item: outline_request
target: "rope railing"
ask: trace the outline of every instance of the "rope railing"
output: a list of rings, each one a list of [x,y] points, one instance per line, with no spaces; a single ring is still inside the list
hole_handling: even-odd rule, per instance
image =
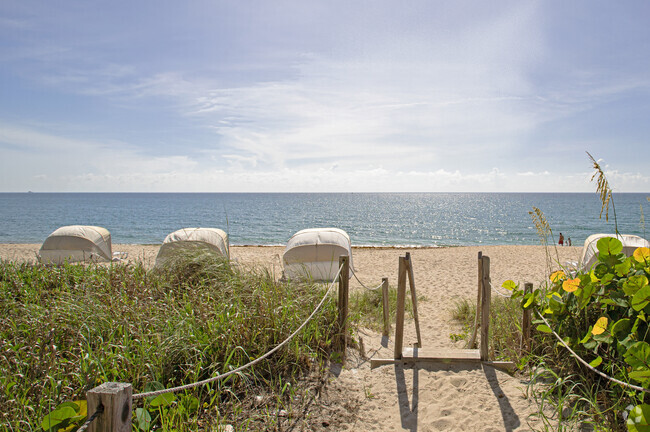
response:
[[[102,413],[103,413],[104,409],[103,405],[100,405],[93,414],[93,415],[88,418],[86,422],[77,429],[77,432],[85,432],[92,422]]]
[[[612,377],[596,369],[583,359],[570,348],[565,342],[551,327],[549,323],[537,309],[534,309],[536,313],[548,327],[552,333],[558,340],[570,353],[574,358],[582,364],[593,372],[608,380],[616,383],[623,386],[635,390],[650,393],[650,389],[648,389],[638,386],[630,384]]]
[[[172,388],[143,393],[133,395],[131,399],[135,400],[148,397],[152,397],[168,393],[173,393],[204,385],[227,377],[234,374],[242,371],[258,363],[267,358],[279,350],[298,334],[313,318],[325,302],[341,273],[343,266],[340,266],[338,272],[321,300],[309,317],[289,336],[285,340],[265,354],[250,362],[233,370],[201,381]]]
[[[352,273],[354,277],[359,283],[362,287],[369,291],[375,291],[382,287],[383,282],[378,285],[375,287],[370,288],[368,287],[357,277],[356,272],[353,271]]]
[[[499,296],[507,298],[511,298],[512,295],[510,294],[504,294],[500,291],[498,287],[495,288],[490,281],[490,289],[499,295]]]

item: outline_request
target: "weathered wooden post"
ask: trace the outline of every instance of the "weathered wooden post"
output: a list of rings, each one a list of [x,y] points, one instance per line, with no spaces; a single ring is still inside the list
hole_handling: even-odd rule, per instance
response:
[[[86,392],[87,400],[87,410],[89,417],[93,415],[99,406],[103,406],[103,413],[96,418],[89,426],[87,430],[91,432],[129,432],[131,429],[132,407],[132,388],[131,384],[127,383],[107,382]]]
[[[395,343],[394,352],[394,359],[398,360],[402,359],[403,340],[405,313],[406,278],[406,257],[399,257],[398,284],[397,290],[396,319],[396,327],[394,345]]]
[[[532,309],[526,309],[523,311],[522,322],[521,350],[530,351],[531,347],[531,343],[530,336],[531,331]],[[533,289],[533,283],[525,283],[524,288],[524,294],[531,293]]]
[[[480,355],[482,361],[489,361],[489,331],[490,309],[491,296],[490,275],[490,259],[486,256],[482,256],[481,260],[482,262],[482,271],[481,310],[481,332]]]
[[[390,314],[389,297],[388,286],[389,288],[388,278],[382,278],[382,283],[381,287],[382,291],[383,320],[383,329],[382,336],[388,336],[390,332]]]
[[[417,297],[415,287],[413,268],[410,252],[407,252],[406,255],[405,260],[408,266],[408,271],[409,285],[411,293],[412,304],[414,321],[415,323],[417,339],[417,347],[421,348],[422,344],[418,313],[417,304]]]
[[[476,340],[478,328],[480,323],[479,321],[481,300],[482,287],[483,269],[482,252],[478,251],[478,282],[476,310],[473,330],[471,335],[465,348],[474,349],[476,345]]]
[[[342,358],[342,362],[345,362],[347,342],[347,323],[349,294],[349,256],[339,256],[339,265],[341,268],[339,280],[338,310],[339,314],[338,321],[340,336],[340,343]]]

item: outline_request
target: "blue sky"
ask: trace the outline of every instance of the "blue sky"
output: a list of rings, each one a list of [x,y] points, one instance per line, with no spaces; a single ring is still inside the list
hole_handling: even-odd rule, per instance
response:
[[[650,192],[650,126],[650,2],[568,1],[203,1],[68,1],[44,2],[3,0],[0,4],[0,191],[193,191],[202,192],[467,191],[594,192],[587,151],[601,160],[615,192]]]

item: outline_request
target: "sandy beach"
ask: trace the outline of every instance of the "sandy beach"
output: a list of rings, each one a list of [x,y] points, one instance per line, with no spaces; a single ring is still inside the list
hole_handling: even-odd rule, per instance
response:
[[[413,431],[524,431],[540,425],[528,416],[538,408],[525,395],[525,377],[512,376],[492,368],[462,364],[447,365],[441,364],[413,367],[385,366],[371,370],[369,361],[352,354],[343,370],[336,370],[322,399],[323,404],[329,407],[333,418],[347,418],[349,423],[341,425],[340,430],[379,431],[409,430]],[[459,330],[450,317],[455,301],[464,298],[476,300],[477,280],[477,258],[479,251],[490,257],[492,285],[494,291],[508,278],[520,283],[531,282],[537,285],[547,277],[546,252],[542,246],[474,246],[470,247],[407,249],[385,248],[353,248],[353,260],[358,278],[368,287],[375,287],[386,276],[393,287],[397,284],[398,257],[411,252],[417,293],[422,299],[418,304],[424,348],[462,348],[462,342],[453,343],[449,336]],[[269,267],[277,277],[281,276],[280,257],[283,247],[231,246],[231,256],[242,265]],[[390,358],[393,354],[392,338],[382,346],[381,335],[361,328],[358,335],[363,339],[368,358]],[[0,260],[33,261],[40,244],[0,244]],[[113,251],[128,252],[129,261],[141,261],[147,266],[152,266],[159,246],[114,244]],[[582,248],[576,247],[557,248],[558,262],[577,261]],[[413,321],[406,321],[404,346],[416,341]],[[351,281],[351,289],[363,289],[354,277]],[[556,248],[551,253],[556,257]]]

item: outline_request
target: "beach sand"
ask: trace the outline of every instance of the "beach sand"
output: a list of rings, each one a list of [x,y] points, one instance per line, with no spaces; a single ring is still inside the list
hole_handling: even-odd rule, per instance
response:
[[[510,375],[492,368],[465,364],[433,364],[410,367],[388,365],[371,370],[369,361],[352,352],[345,367],[340,370],[335,369],[326,391],[321,397],[321,403],[331,412],[332,422],[329,430],[344,430],[375,431],[523,431],[542,426],[529,416],[537,410],[537,405],[526,396],[526,377]],[[477,258],[479,251],[489,257],[493,292],[508,278],[520,283],[531,282],[537,285],[549,275],[546,266],[546,249],[540,246],[473,246],[467,247],[407,249],[387,248],[353,248],[353,261],[357,276],[367,287],[375,287],[386,276],[391,286],[397,285],[398,257],[411,252],[416,287],[421,330],[424,349],[441,348],[463,348],[463,342],[452,342],[450,335],[460,330],[450,317],[456,301],[465,298],[475,301],[477,292]],[[281,274],[280,258],[283,247],[231,246],[231,256],[242,265],[269,267],[278,278]],[[362,338],[368,358],[391,358],[393,354],[393,334],[383,347],[381,335],[361,328],[358,335]],[[114,244],[113,251],[129,252],[129,261],[140,260],[147,266],[153,266],[159,245],[130,245]],[[0,244],[0,260],[33,261],[40,245]],[[553,257],[561,263],[578,260],[581,251],[579,247],[550,248]],[[408,346],[416,341],[413,320],[406,320],[404,345]],[[354,277],[350,284],[351,289],[363,289]],[[346,418],[349,423],[341,423],[335,418]]]

